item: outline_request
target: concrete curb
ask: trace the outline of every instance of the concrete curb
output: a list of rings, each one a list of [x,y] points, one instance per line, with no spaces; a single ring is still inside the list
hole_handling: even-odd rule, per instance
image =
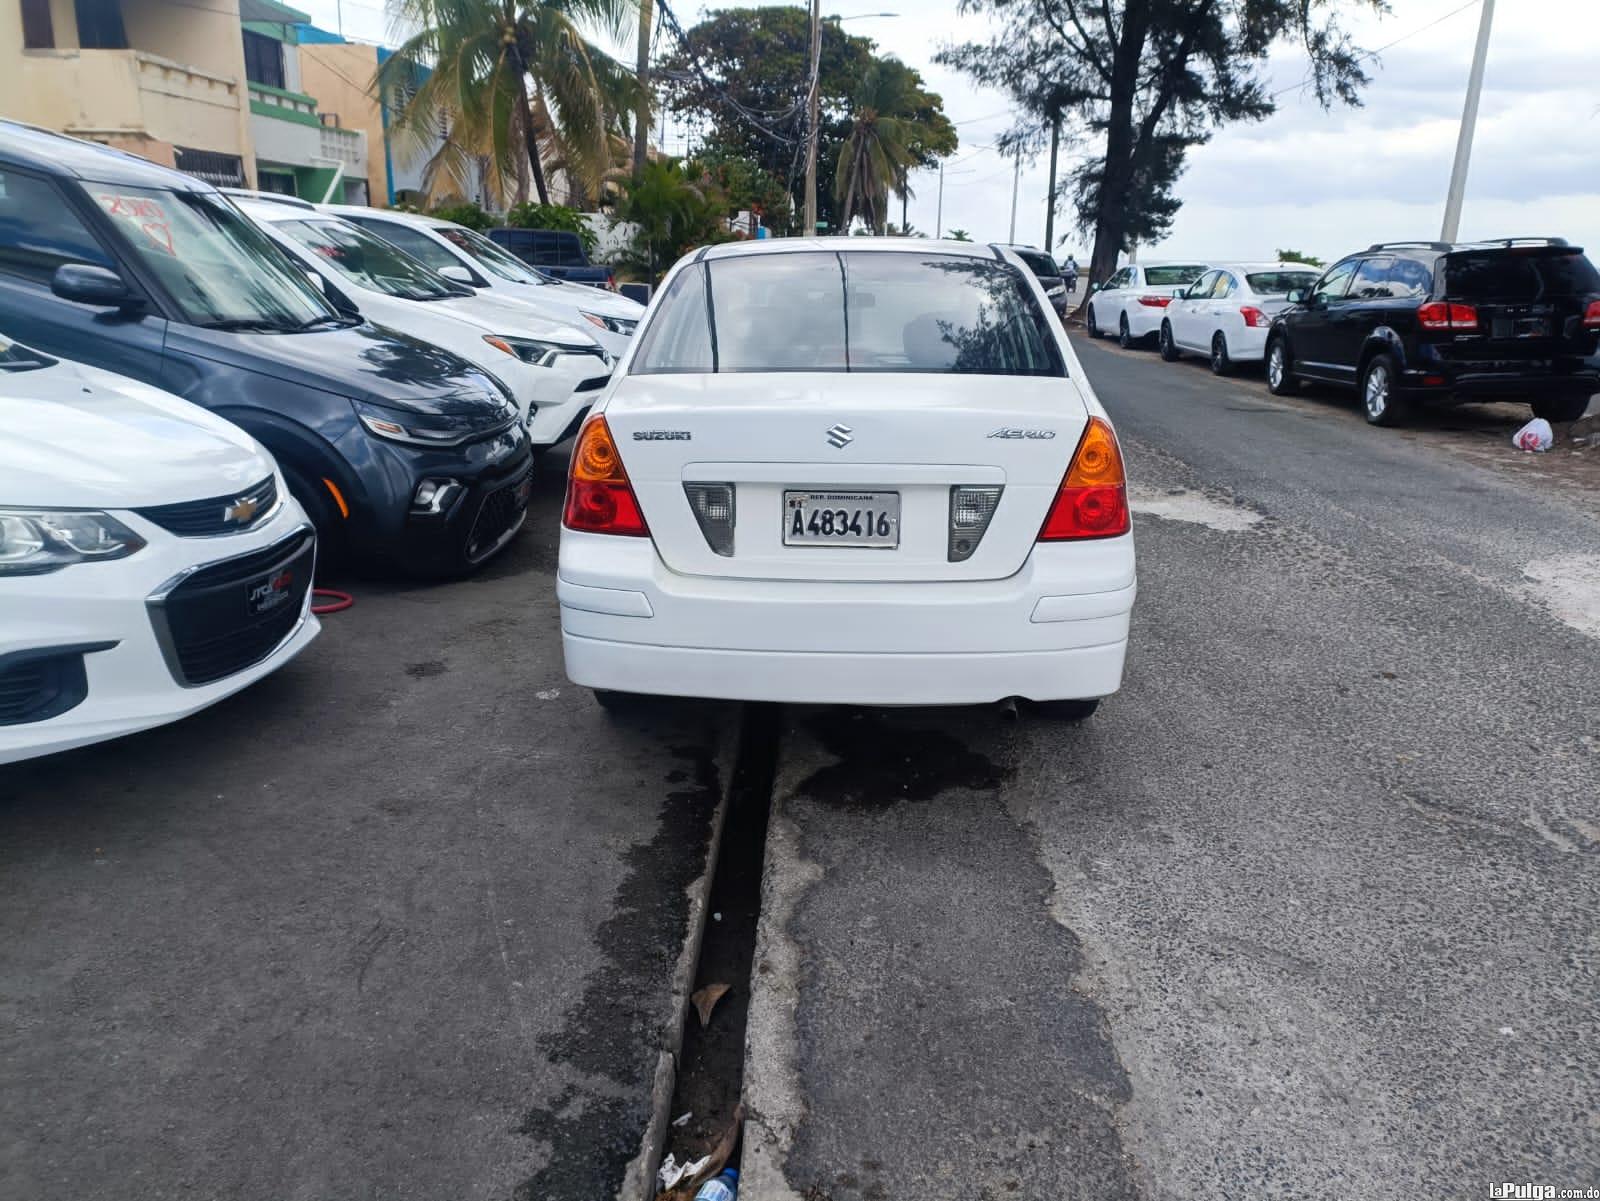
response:
[[[656,1194],[655,1182],[671,1119],[670,1109],[676,1085],[676,1069],[708,915],[710,894],[720,854],[739,754],[743,712],[733,735],[720,749],[720,795],[712,819],[712,828],[704,870],[686,889],[689,907],[687,930],[671,980],[670,1011],[653,1075],[650,1116],[642,1136],[638,1154],[629,1162],[614,1201],[650,1201]]]

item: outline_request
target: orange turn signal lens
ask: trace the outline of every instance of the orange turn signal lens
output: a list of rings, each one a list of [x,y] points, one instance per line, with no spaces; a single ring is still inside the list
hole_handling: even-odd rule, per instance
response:
[[[1115,436],[1107,422],[1099,417],[1091,417],[1079,444],[1064,483],[1066,487],[1100,486],[1121,484],[1125,482],[1123,463]]]
[[[582,429],[573,457],[571,473],[574,480],[597,482],[627,482],[627,476],[614,440],[603,416],[596,416]]]

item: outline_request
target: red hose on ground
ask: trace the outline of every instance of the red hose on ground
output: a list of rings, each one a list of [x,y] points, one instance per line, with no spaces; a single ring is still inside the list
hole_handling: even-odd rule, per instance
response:
[[[313,598],[312,613],[319,616],[340,612],[353,606],[354,598],[348,593],[331,589],[313,588]],[[318,604],[317,598],[333,598]]]

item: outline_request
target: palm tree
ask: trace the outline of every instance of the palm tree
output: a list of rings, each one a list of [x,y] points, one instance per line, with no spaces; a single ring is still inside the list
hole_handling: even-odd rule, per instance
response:
[[[973,239],[969,232],[960,228],[955,228],[948,231],[945,236],[949,240],[960,242],[971,242]]]
[[[558,156],[568,171],[587,184],[596,186],[610,163],[609,137],[620,113],[631,111],[635,81],[618,63],[591,43],[585,31],[600,31],[620,39],[637,7],[637,0],[390,0],[391,21],[404,37],[398,50],[380,65],[375,83],[396,116],[391,128],[413,147],[430,144],[441,130],[449,134],[427,168],[430,177],[444,171],[466,188],[476,156],[487,155],[502,185],[522,180],[524,160],[531,172],[539,203],[550,203],[545,161]]]
[[[914,114],[920,96],[914,84],[916,76],[893,59],[875,63],[863,75],[852,105],[853,115],[850,132],[841,148],[835,175],[835,194],[840,213],[839,229],[847,230],[854,216],[861,216],[876,233],[883,233],[887,220],[889,194],[907,192],[906,177],[918,160],[914,148],[917,136]]]

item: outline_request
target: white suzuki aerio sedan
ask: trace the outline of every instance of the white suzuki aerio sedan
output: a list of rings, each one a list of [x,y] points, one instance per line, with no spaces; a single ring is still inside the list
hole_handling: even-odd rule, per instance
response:
[[[581,431],[571,464],[560,546],[558,587],[567,675],[608,704],[625,692],[764,701],[912,705],[982,703],[1017,697],[1056,702],[1062,716],[1083,717],[1121,684],[1135,585],[1135,560],[1122,458],[1112,429],[1033,275],[1007,250],[909,239],[839,238],[721,245],[686,256],[669,275],[632,348]]]
[[[0,764],[84,745],[170,722],[205,708],[275,671],[304,649],[320,630],[310,607],[316,544],[312,526],[267,452],[240,428],[181,398],[116,374],[49,357],[0,336]]]

